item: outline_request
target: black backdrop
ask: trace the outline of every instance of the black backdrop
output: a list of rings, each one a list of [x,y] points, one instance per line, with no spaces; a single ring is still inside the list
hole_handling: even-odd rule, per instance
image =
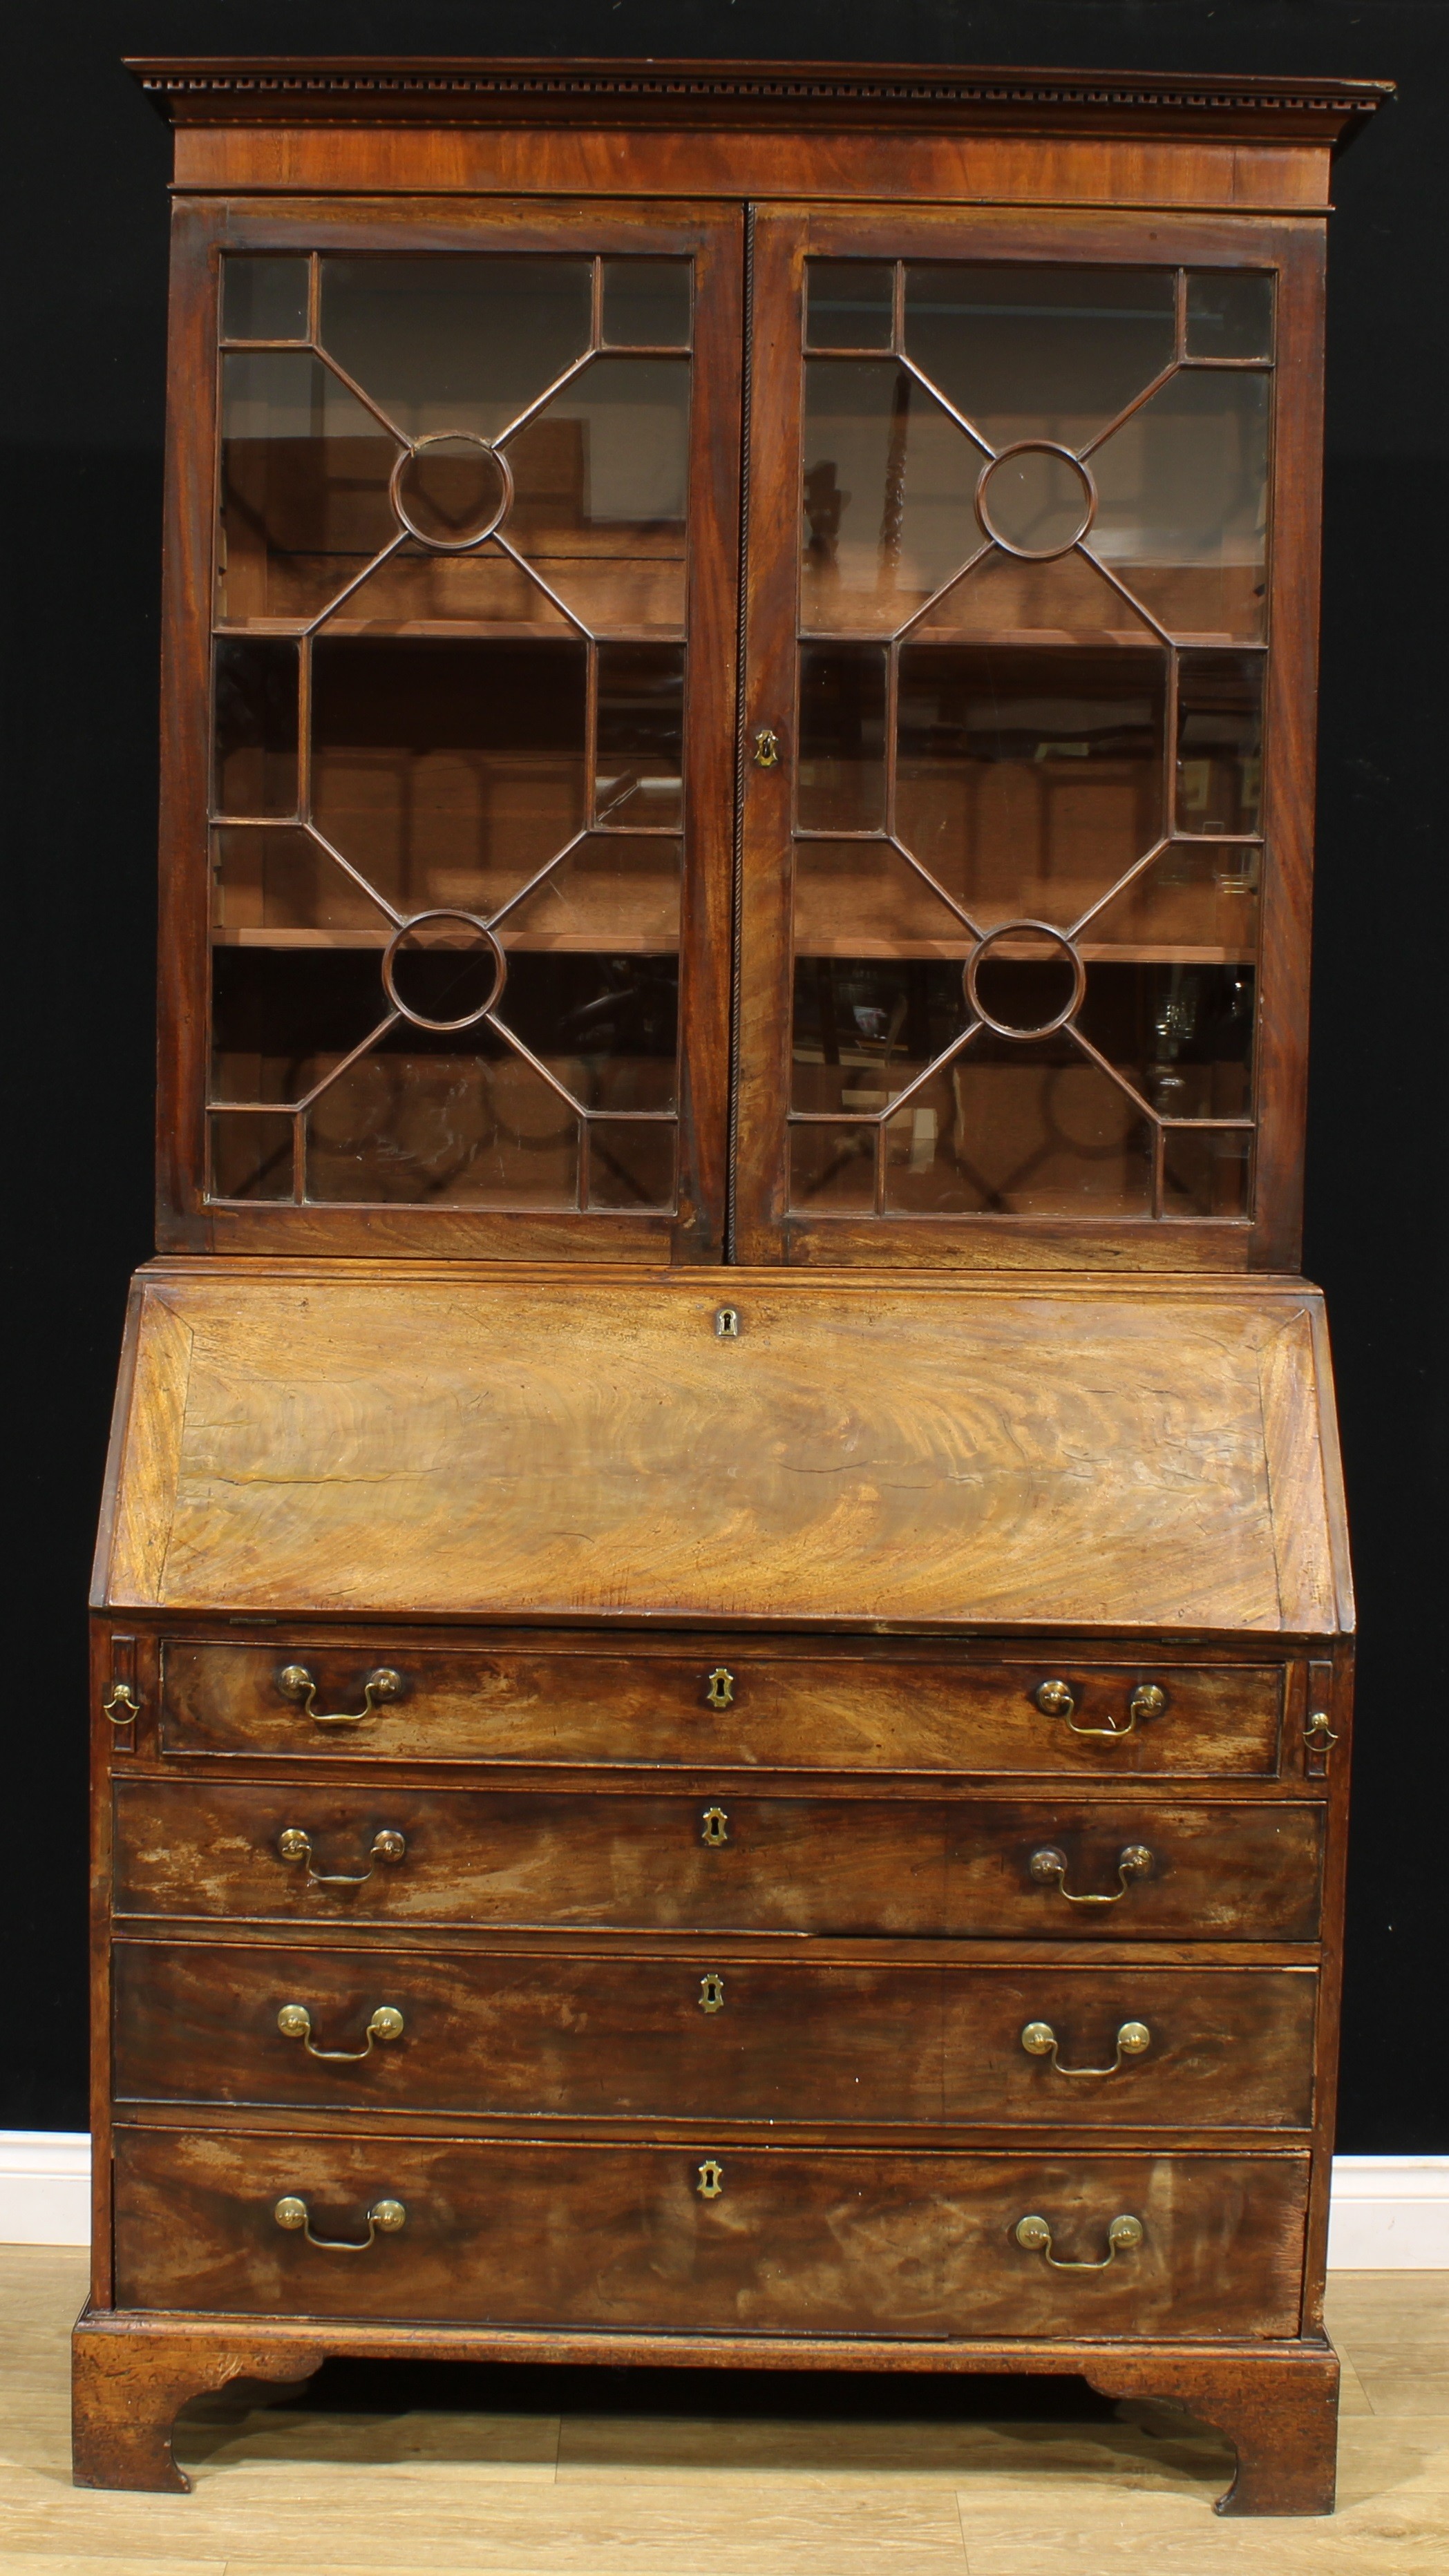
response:
[[[21,0],[4,48],[11,131],[0,165],[10,198],[3,253],[5,662],[0,813],[14,825],[4,874],[10,1352],[2,1473],[11,1508],[0,1877],[7,1913],[0,2125],[84,2125],[84,1596],[127,1277],[150,1250],[157,609],[169,136],[118,64],[122,52],[446,52],[749,55],[1392,77],[1402,91],[1339,165],[1331,249],[1326,566],[1307,1272],[1327,1286],[1335,1338],[1363,1628],[1341,2148],[1349,2152],[1449,2151],[1449,2050],[1438,2036],[1449,1802],[1449,1694],[1437,1666],[1443,1521],[1436,1521],[1443,1318],[1436,1241],[1446,1121],[1437,1091],[1448,722],[1437,632],[1446,490],[1442,371],[1448,0],[598,0]]]

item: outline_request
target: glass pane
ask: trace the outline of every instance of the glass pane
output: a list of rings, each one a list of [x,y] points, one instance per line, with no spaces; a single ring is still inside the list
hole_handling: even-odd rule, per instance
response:
[[[1077,550],[1044,562],[1020,559],[993,547],[928,611],[914,631],[917,637],[969,636],[1006,642],[1056,642],[1073,640],[1105,645],[1153,641],[1153,630],[1095,565]]]
[[[1176,964],[1153,960],[1132,964],[1108,961],[1090,963],[1078,1024],[1092,1043],[1153,1110],[1169,1118],[1237,1117],[1249,1113],[1255,979],[1250,966]]]
[[[583,1107],[600,1110],[669,1112],[675,1108],[677,1091],[678,955],[643,951],[611,954],[514,949],[509,952],[508,981],[494,1013]]]
[[[1239,844],[1196,846],[1176,841],[1090,919],[1081,947],[1087,959],[1147,951],[1157,960],[1179,964],[1252,964],[1258,946],[1259,849]]]
[[[900,653],[898,835],[949,893],[981,925],[1030,916],[1068,926],[1161,836],[1166,655],[1123,649],[1102,655],[1070,649],[910,646]]]
[[[1084,1056],[1065,1030],[1048,1039],[1020,1042],[981,1031],[949,1068],[952,1117],[941,1114],[935,1159],[956,1171],[960,1210],[1089,1217],[1150,1216],[1152,1204],[1152,1125],[1103,1071]],[[895,1168],[887,1183],[894,1191],[923,1187],[922,1176]],[[934,1203],[945,1213],[953,1202],[943,1197]]]
[[[416,255],[322,260],[321,343],[407,439],[438,431],[470,431],[494,441],[590,346],[593,264],[585,258]]]
[[[796,958],[934,956],[964,958],[974,943],[969,929],[914,868],[891,844],[883,840],[867,844],[801,841],[796,847],[794,878],[794,943]]]
[[[1274,279],[1270,276],[1231,272],[1199,272],[1188,276],[1186,349],[1191,357],[1242,359],[1271,358],[1273,343]]]
[[[796,817],[802,830],[865,831],[885,825],[885,736],[886,658],[883,649],[871,646],[807,647],[801,654]]]
[[[591,632],[625,633],[642,628],[683,628],[690,366],[686,359],[609,357],[594,360],[506,447],[517,494],[504,533]]]
[[[613,347],[688,348],[691,336],[692,262],[686,258],[652,259],[607,259],[603,265],[603,340]]]
[[[302,621],[316,617],[398,532],[387,485],[399,447],[331,371],[310,354],[229,355],[223,362],[222,439],[222,526],[218,562],[218,617],[225,622]]]
[[[894,264],[841,260],[812,259],[807,262],[807,346],[816,349],[888,349],[892,346]]]
[[[227,339],[240,341],[307,340],[308,334],[309,261],[304,257],[229,255],[223,261],[222,335]]]
[[[505,949],[626,953],[633,948],[651,954],[679,947],[682,857],[680,844],[660,836],[635,839],[613,834],[586,838],[544,876],[543,881],[502,916],[497,933]]]
[[[214,797],[217,812],[243,816],[292,815],[297,807],[298,653],[294,643],[224,636],[215,645]]]
[[[889,631],[903,622],[984,544],[973,496],[984,459],[981,450],[904,370],[892,364],[815,359],[808,361],[806,386],[802,620],[807,629]]]
[[[621,1210],[665,1210],[674,1205],[676,1128],[673,1121],[625,1121],[591,1120],[589,1127],[589,1206]]]
[[[1088,542],[1171,634],[1205,640],[1253,639],[1263,632],[1266,577],[1267,446],[1269,378],[1250,372],[1181,370],[1091,456],[1101,501]]]
[[[1164,1215],[1241,1219],[1249,1214],[1248,1191],[1251,1133],[1244,1130],[1176,1130],[1167,1128],[1164,1140]]]
[[[681,646],[602,644],[598,652],[596,815],[613,827],[677,826],[682,819],[682,799],[684,654]]]
[[[233,947],[383,946],[394,930],[392,920],[308,831],[293,828],[219,828],[213,835],[213,943]]]
[[[210,1192],[213,1197],[227,1200],[288,1201],[293,1198],[293,1156],[294,1122],[290,1116],[239,1114],[214,1115],[209,1119],[211,1159]]]
[[[990,466],[983,477],[977,509],[984,526],[1005,545],[1024,557],[1051,558],[1074,544],[1086,532],[1092,509],[1091,489],[1084,469],[1073,459],[1049,447],[1017,447]]]
[[[313,810],[319,830],[401,914],[452,905],[487,916],[519,889],[575,836],[584,821],[586,653],[578,642],[319,638],[313,648]]]
[[[1103,269],[910,264],[906,280],[906,351],[995,451],[1020,439],[1047,438],[1077,451],[1096,435],[1172,361],[1175,345],[1175,273],[1170,269]]]
[[[792,1124],[789,1134],[791,1208],[803,1212],[832,1213],[872,1213],[874,1208],[876,1128],[828,1124]]]
[[[382,1022],[389,1007],[381,982],[379,948],[286,948],[224,945],[212,951],[212,1101],[287,1103],[299,1101]]]
[[[945,1067],[913,1093],[908,1103],[885,1123],[885,1211],[891,1214],[958,1214],[982,1211],[989,1203],[987,1189],[964,1150],[957,1102],[956,1065]]]
[[[1263,665],[1260,655],[1183,654],[1179,661],[1178,827],[1185,832],[1208,834],[1256,833],[1260,829]]]
[[[798,957],[794,976],[793,1075],[792,1106],[812,1112],[879,1112],[959,1035],[969,1019],[959,966],[938,959]]]
[[[438,1037],[403,1025],[337,1079],[307,1113],[307,1195],[314,1200],[567,1210],[577,1205],[580,1120],[566,1102],[483,1021],[464,1033]]]

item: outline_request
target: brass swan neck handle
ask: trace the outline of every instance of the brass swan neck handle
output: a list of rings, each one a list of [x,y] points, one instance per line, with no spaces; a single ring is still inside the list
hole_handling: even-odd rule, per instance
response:
[[[1078,1905],[1100,1906],[1116,1904],[1125,1896],[1134,1880],[1150,1876],[1155,1866],[1155,1857],[1148,1846],[1133,1843],[1121,1849],[1117,1864],[1118,1888],[1110,1893],[1073,1892],[1065,1885],[1068,1857],[1058,1846],[1042,1846],[1031,1854],[1028,1866],[1030,1877],[1039,1885],[1054,1886],[1066,1901]]]
[[[374,1714],[379,1703],[398,1698],[404,1687],[400,1675],[394,1668],[378,1667],[367,1675],[363,1687],[363,1708],[353,1713],[324,1713],[317,1708],[318,1685],[312,1673],[302,1665],[289,1665],[278,1676],[277,1686],[285,1697],[302,1702],[302,1714],[316,1724],[325,1727],[352,1727],[362,1723]]]
[[[383,1828],[376,1833],[370,1847],[370,1867],[359,1873],[320,1873],[312,1867],[312,1840],[304,1829],[288,1827],[278,1835],[277,1851],[284,1862],[305,1861],[308,1880],[314,1885],[333,1887],[362,1885],[372,1877],[378,1863],[397,1864],[406,1855],[405,1835],[395,1829]]]
[[[1067,2066],[1062,2064],[1058,2052],[1059,2043],[1051,2025],[1042,2021],[1030,2021],[1021,2032],[1021,2046],[1029,2055],[1048,2058],[1053,2071],[1073,2080],[1106,2078],[1118,2072],[1125,2058],[1142,2055],[1151,2046],[1151,2031],[1142,2021],[1128,2020],[1120,2026],[1116,2035],[1116,2053],[1110,2065],[1094,2067]]]
[[[404,2226],[407,2215],[405,2205],[395,2199],[383,2198],[373,2203],[366,2213],[367,2236],[359,2240],[324,2238],[313,2233],[307,2200],[295,2195],[285,2195],[274,2205],[273,2216],[279,2227],[289,2232],[299,2232],[318,2250],[351,2252],[368,2250],[378,2232],[396,2233]]]
[[[371,2055],[376,2041],[389,2042],[401,2036],[405,2026],[402,2012],[391,2005],[379,2005],[373,2012],[366,2026],[365,2045],[359,2049],[327,2049],[316,2046],[312,2037],[312,2018],[307,2006],[297,2003],[287,2003],[278,2011],[277,2028],[284,2037],[302,2040],[308,2054],[323,2062],[360,2062]]]
[[[1108,2224],[1108,2253],[1099,2261],[1071,2261],[1058,2258],[1052,2253],[1053,2233],[1048,2223],[1040,2214],[1022,2216],[1014,2230],[1015,2241],[1026,2251],[1040,2253],[1051,2268],[1075,2272],[1098,2272],[1107,2269],[1118,2253],[1134,2250],[1144,2243],[1145,2230],[1139,2218],[1129,2214],[1118,2215]]]

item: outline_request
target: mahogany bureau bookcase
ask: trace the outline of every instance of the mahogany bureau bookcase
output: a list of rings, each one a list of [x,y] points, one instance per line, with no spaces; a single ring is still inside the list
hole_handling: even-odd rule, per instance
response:
[[[188,2398],[238,2375],[298,2381],[330,2353],[1060,2373],[1189,2405],[1237,2444],[1236,2512],[1330,2509],[1338,2365],[1321,2326],[1344,1864],[1352,1613],[1322,1300],[1299,1278],[1325,223],[1330,154],[1383,94],[1371,85],[831,67],[352,61],[137,64],[177,131],[166,585],[159,1256],[138,1275],[128,1322],[94,1594],[95,2210],[93,2294],[76,2331],[75,2475],[94,2485],[177,2487],[170,2428]]]

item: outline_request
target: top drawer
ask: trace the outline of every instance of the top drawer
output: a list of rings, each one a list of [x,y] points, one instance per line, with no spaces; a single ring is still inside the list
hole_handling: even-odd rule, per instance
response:
[[[978,1665],[943,1658],[718,1650],[659,1655],[582,1650],[533,1652],[166,1641],[163,1651],[161,1749],[181,1754],[339,1755],[377,1760],[734,1768],[967,1773],[1273,1775],[1277,1768],[1284,1671],[1280,1666],[1200,1667],[1021,1662]]]

